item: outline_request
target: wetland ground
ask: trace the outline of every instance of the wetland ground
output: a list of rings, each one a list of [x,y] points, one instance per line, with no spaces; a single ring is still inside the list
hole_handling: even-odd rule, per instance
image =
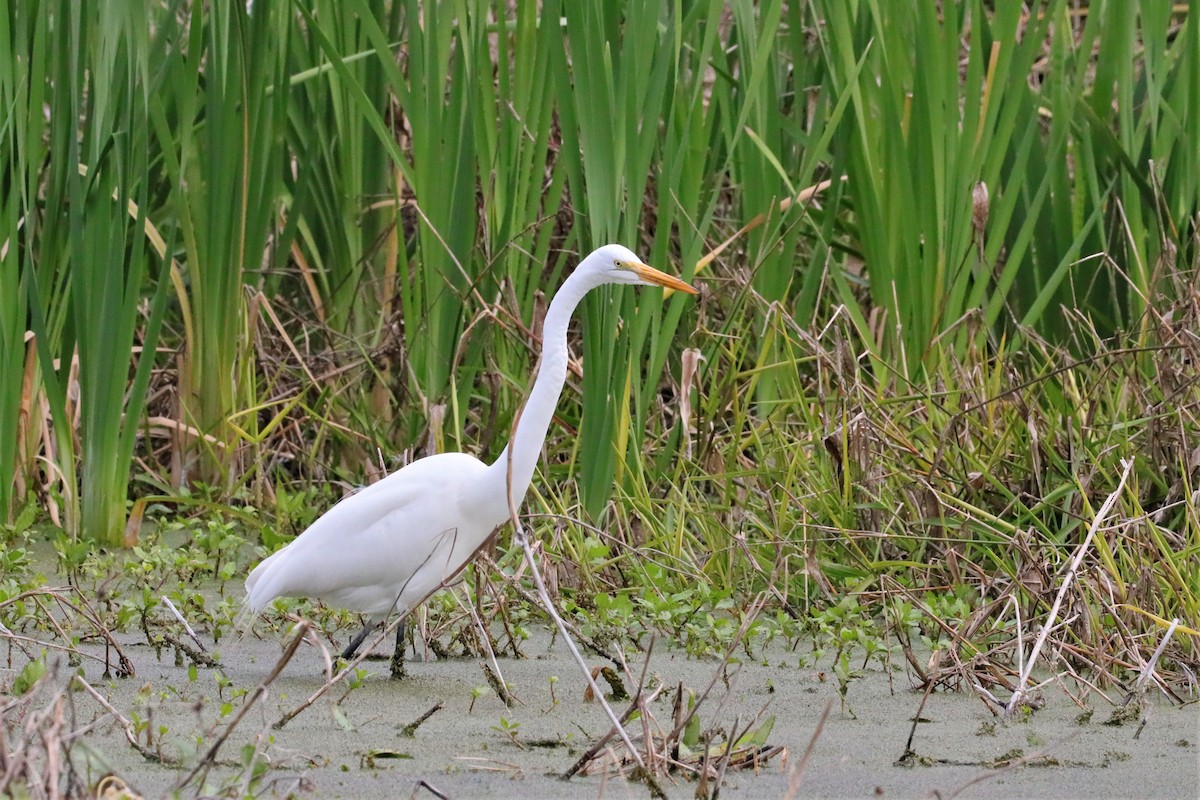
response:
[[[1081,708],[1062,686],[1051,683],[1044,690],[1045,706],[1012,722],[996,718],[973,693],[936,691],[923,704],[901,665],[891,675],[871,665],[850,683],[843,706],[834,677],[810,656],[776,644],[729,668],[699,711],[705,728],[742,726],[761,712],[776,719],[767,743],[786,748],[757,769],[727,770],[721,798],[786,797],[792,780],[798,797],[1133,797],[1194,798],[1200,790],[1200,703],[1175,707],[1163,696],[1150,695],[1146,724],[1135,738],[1139,720],[1108,726],[1114,707],[1094,691]],[[598,705],[583,702],[583,681],[565,648],[537,629],[520,659],[500,659],[503,675],[520,701],[509,709],[489,690],[478,659],[410,661],[407,680],[389,681],[385,661],[364,662],[369,673],[353,690],[335,689],[278,731],[271,724],[323,683],[324,654],[305,644],[230,736],[202,787],[204,793],[241,792],[241,796],[434,797],[421,781],[450,797],[648,797],[646,786],[627,782],[614,771],[563,780],[559,777],[608,726]],[[118,637],[137,672],[133,679],[102,678],[100,665],[87,659],[81,672],[113,708],[142,725],[152,749],[183,759],[184,769],[152,763],[132,748],[109,712],[83,690],[72,692],[75,726],[87,730],[72,758],[89,753],[92,781],[109,769],[143,797],[166,797],[214,737],[223,710],[226,722],[240,707],[239,688],[251,693],[277,662],[282,649],[275,639],[229,637],[220,643],[221,671],[177,664],[168,649],[160,659],[138,634]],[[660,647],[650,656],[649,680],[703,690],[721,664]],[[834,706],[797,784],[793,777],[827,703]],[[668,797],[693,797],[697,784],[678,775],[661,781]],[[660,725],[670,719],[673,691],[666,691],[650,707]],[[899,766],[918,707],[921,712],[912,745],[916,766]],[[402,729],[440,701],[444,705],[408,737]],[[194,781],[180,793],[192,797],[202,788]],[[630,662],[631,674],[640,675],[642,662]],[[245,766],[252,751],[258,769]]]

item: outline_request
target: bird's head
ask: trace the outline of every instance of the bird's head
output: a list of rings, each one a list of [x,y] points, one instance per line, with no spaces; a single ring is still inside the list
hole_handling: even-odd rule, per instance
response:
[[[600,247],[590,254],[578,267],[578,271],[587,271],[597,284],[608,283],[661,286],[691,294],[698,294],[697,290],[679,278],[660,271],[643,263],[630,249],[617,244],[611,244]]]

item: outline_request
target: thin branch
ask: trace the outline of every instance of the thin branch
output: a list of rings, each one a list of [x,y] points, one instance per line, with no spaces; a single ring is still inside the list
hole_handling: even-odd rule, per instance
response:
[[[269,687],[273,683],[293,657],[302,641],[309,635],[312,629],[309,621],[305,620],[300,623],[292,640],[281,655],[273,669],[263,680],[243,705],[235,717],[225,728],[197,765],[176,785],[175,790],[183,789],[202,769],[208,769],[215,760],[217,752],[255,703],[265,695]]]
[[[74,682],[86,691],[112,716],[116,719],[121,726],[130,745],[149,761],[167,764],[176,764],[176,762],[151,750],[140,743],[134,730],[133,723],[113,707],[104,696],[93,687],[81,675],[74,675]]]
[[[816,727],[800,760],[788,776],[788,789],[784,796],[784,800],[791,800],[796,796],[815,749],[816,744],[830,715],[834,702],[831,698],[827,703],[817,722]]]
[[[1028,682],[1040,651],[1056,621],[1061,605],[1094,538],[1104,521],[1108,516],[1123,490],[1133,466],[1133,460],[1123,460],[1124,469],[1117,487],[1106,499],[1097,513],[1084,540],[1079,546],[1063,579],[1062,584],[1046,620],[1020,674],[1017,688],[1010,699],[1005,713],[1011,716],[1024,698]]]
[[[387,626],[383,628],[381,633],[368,645],[361,647],[357,655],[339,671],[330,678],[302,703],[282,716],[272,727],[277,730],[281,729],[289,722],[309,707],[332,688],[346,678],[367,656],[374,648],[390,635],[394,633],[395,629],[406,619],[406,614],[401,614]],[[288,648],[291,649],[298,644],[299,638]],[[301,624],[308,625],[307,620]]]
[[[607,715],[613,727],[618,733],[638,767],[645,773],[645,764],[640,754],[635,748],[628,734],[599,689],[586,662],[572,639],[545,586],[527,535],[520,521],[512,491],[512,466],[514,447],[509,447],[507,453],[506,478],[506,497],[510,519],[514,527],[514,537],[522,548],[540,599],[546,611],[554,621],[562,637],[584,676],[586,682]],[[513,425],[513,431],[517,430],[521,415],[519,411]]]

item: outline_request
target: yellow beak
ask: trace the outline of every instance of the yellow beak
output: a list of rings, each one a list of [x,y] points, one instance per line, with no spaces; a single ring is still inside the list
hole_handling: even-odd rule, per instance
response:
[[[676,290],[695,295],[699,293],[695,288],[677,277],[670,275],[640,262],[625,263],[627,267],[648,283],[664,287],[670,290]]]

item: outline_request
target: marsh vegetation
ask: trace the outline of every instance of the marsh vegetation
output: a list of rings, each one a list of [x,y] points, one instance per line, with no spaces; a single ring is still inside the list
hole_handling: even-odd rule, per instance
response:
[[[1200,651],[1200,142],[1200,33],[1186,3],[803,2],[429,3],[375,0],[231,3],[132,0],[108,5],[0,0],[0,627],[4,724],[0,793],[93,794],[106,771],[138,790],[139,762],[89,761],[94,736],[119,735],[127,752],[159,764],[153,790],[242,796],[306,790],[275,782],[294,751],[279,747],[269,725],[299,702],[358,619],[308,601],[278,601],[247,639],[233,631],[246,571],[347,493],[424,454],[458,449],[491,460],[502,450],[525,392],[546,297],[592,247],[614,240],[703,289],[700,299],[602,292],[585,302],[568,382],[524,516],[553,596],[593,661],[621,685],[647,760],[667,753],[643,779],[670,792],[753,786],[755,768],[783,776],[780,795],[815,779],[803,754],[824,707],[708,696],[690,729],[686,710],[742,662],[774,664],[769,681],[832,687],[834,723],[877,712],[855,689],[879,675],[915,709],[952,692],[1001,726],[1038,715],[1046,694],[1153,731],[1147,709],[1179,706],[1194,721]],[[522,558],[503,532],[458,588],[432,597],[417,622],[424,699],[390,722],[404,727],[446,695],[452,713],[520,769],[539,727],[504,703],[506,666],[550,649]],[[334,738],[362,728],[341,702],[387,697],[379,671],[361,664],[296,720]],[[561,714],[580,705],[575,676],[561,670],[514,684],[515,695]],[[1168,763],[1185,795],[1196,787],[1194,735],[1179,734]],[[563,772],[607,732],[598,715],[549,769]],[[589,781],[631,774],[628,755],[610,744]],[[704,667],[683,682],[651,679],[669,657]],[[477,677],[440,692],[438,667],[466,663]],[[404,749],[369,740],[358,746],[376,768]],[[1134,775],[1149,762],[1138,752],[1107,767]],[[289,762],[288,775],[341,766]],[[297,659],[272,675],[281,651]]]

